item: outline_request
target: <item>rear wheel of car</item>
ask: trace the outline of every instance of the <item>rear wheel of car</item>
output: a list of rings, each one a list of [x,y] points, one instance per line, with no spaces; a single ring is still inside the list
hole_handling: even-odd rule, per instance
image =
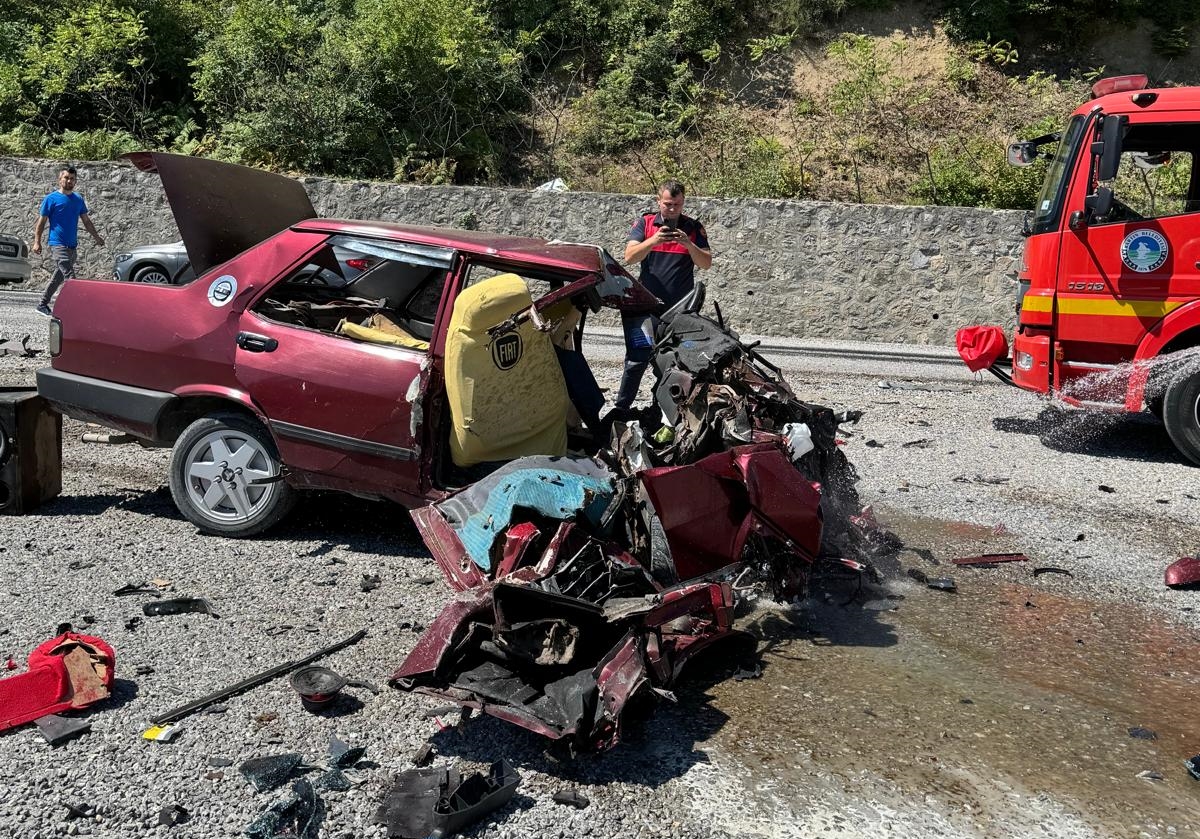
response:
[[[174,445],[170,465],[170,490],[180,512],[203,532],[240,538],[255,535],[275,525],[290,511],[296,500],[296,491],[280,478],[282,465],[273,441],[261,423],[242,415],[221,413],[199,419],[186,428]]]
[[[134,282],[157,284],[170,284],[170,277],[164,268],[157,265],[151,264],[139,268],[134,274],[132,278]]]
[[[1192,371],[1184,371],[1176,375],[1167,388],[1163,402],[1163,420],[1170,438],[1177,448],[1194,464],[1200,465],[1200,372]]]

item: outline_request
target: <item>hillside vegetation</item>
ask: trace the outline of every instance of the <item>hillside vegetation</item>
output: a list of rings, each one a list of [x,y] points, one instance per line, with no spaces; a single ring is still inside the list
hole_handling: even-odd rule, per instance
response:
[[[872,202],[1028,207],[1042,175],[1039,167],[1016,171],[1003,164],[1007,141],[1055,129],[1100,75],[1143,70],[1158,84],[1192,83],[1197,79],[1191,40],[1199,11],[1185,0],[956,0],[930,5],[880,3],[875,0],[787,0],[774,4],[727,0],[227,0],[0,0],[0,155],[102,160],[143,147],[204,155],[285,171],[414,182],[528,186],[560,176],[574,189],[644,193],[665,176],[681,177],[699,194]]]

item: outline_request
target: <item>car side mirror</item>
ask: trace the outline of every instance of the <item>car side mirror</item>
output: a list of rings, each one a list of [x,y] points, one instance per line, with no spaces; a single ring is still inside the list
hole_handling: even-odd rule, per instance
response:
[[[1076,210],[1069,215],[1068,223],[1069,229],[1076,231],[1087,227],[1087,217],[1084,211],[1080,210]]]
[[[1099,158],[1097,169],[1096,179],[1101,182],[1108,181],[1116,177],[1119,165],[1122,148],[1122,133],[1129,119],[1125,116],[1108,115],[1104,118],[1101,128],[1101,140],[1097,143],[1093,143],[1092,148],[1093,154],[1098,154]]]

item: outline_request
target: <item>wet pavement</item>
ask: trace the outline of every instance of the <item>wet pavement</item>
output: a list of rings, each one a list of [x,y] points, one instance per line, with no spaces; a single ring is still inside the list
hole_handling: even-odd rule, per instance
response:
[[[855,834],[858,829],[886,826],[889,805],[899,810],[923,799],[931,832],[977,836],[1050,835],[1200,835],[1200,782],[1190,778],[1181,761],[1200,751],[1200,714],[1195,713],[1197,679],[1196,634],[1134,604],[1118,605],[1070,595],[1070,578],[1033,575],[1034,562],[978,569],[953,567],[951,557],[1005,550],[1009,535],[976,525],[878,513],[911,548],[900,554],[903,566],[957,579],[958,593],[935,591],[907,578],[893,580],[885,587],[894,599],[879,603],[840,584],[824,584],[803,610],[756,610],[743,624],[762,638],[764,677],[712,685],[713,706],[729,718],[708,746],[746,768],[746,794],[764,797],[749,809],[767,812],[785,802],[796,822],[779,821],[772,835]],[[856,802],[840,819],[806,824],[811,830],[793,834],[790,828],[805,824],[804,802],[826,797],[815,790],[829,783]],[[1149,729],[1157,739],[1131,737],[1130,728]],[[1138,777],[1145,772],[1162,774],[1161,781]]]

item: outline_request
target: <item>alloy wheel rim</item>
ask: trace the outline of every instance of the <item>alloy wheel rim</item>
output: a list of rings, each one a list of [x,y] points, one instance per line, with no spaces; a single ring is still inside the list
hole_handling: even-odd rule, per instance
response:
[[[189,449],[183,467],[186,491],[193,506],[208,519],[224,524],[239,524],[251,520],[269,504],[276,492],[276,482],[257,484],[253,481],[275,478],[278,473],[272,457],[259,442],[249,435],[229,429],[221,429],[206,434]]]

